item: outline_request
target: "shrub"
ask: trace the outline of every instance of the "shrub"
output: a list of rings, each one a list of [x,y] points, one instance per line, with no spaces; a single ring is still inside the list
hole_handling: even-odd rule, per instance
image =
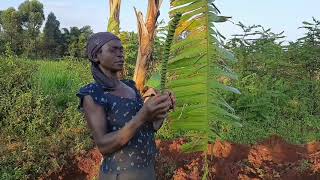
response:
[[[91,77],[86,74],[79,74],[87,71],[82,63],[69,61],[55,62],[1,59],[0,64],[0,70],[3,72],[0,77],[1,91],[0,102],[1,100],[0,118],[1,128],[2,132],[0,136],[1,143],[0,156],[0,179],[32,179],[60,169],[71,157],[93,147],[92,143],[82,115],[77,109],[78,102],[75,96],[76,91],[84,84],[88,82]]]

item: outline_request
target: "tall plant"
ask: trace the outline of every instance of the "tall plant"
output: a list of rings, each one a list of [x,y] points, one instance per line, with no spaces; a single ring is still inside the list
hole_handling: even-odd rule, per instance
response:
[[[120,37],[120,14],[121,0],[109,0],[109,4],[110,16],[108,23],[107,31],[112,33]],[[117,74],[117,75],[119,79],[123,79],[124,75],[124,71],[122,71]]]
[[[121,0],[109,0],[110,17],[108,22],[108,26],[107,28],[108,32],[111,32],[117,35],[120,35],[120,18],[119,20],[120,14]]]
[[[148,0],[148,7],[147,14],[145,20],[144,20],[142,12],[135,10],[136,15],[137,19],[138,29],[138,36],[139,44],[138,55],[136,63],[134,75],[133,79],[136,83],[138,89],[142,92],[144,88],[147,75],[148,71],[148,65],[150,61],[153,48],[155,34],[157,18],[159,17],[160,13],[160,8],[162,1],[163,0]]]
[[[179,25],[176,30],[176,35],[177,39],[171,48],[171,57],[169,63],[168,71],[170,75],[168,82],[168,88],[172,89],[176,94],[178,100],[176,111],[172,113],[173,123],[174,129],[179,129],[198,132],[192,135],[193,140],[183,146],[184,150],[189,151],[203,151],[207,152],[209,143],[214,141],[216,137],[216,131],[213,127],[213,124],[218,121],[226,122],[241,126],[237,121],[238,117],[234,115],[234,110],[222,97],[221,92],[226,90],[236,93],[240,93],[237,89],[226,85],[218,80],[222,78],[237,79],[237,77],[228,66],[228,62],[236,62],[236,60],[231,52],[224,48],[222,41],[222,37],[215,27],[215,23],[224,22],[231,17],[219,16],[220,13],[214,4],[214,0],[175,0],[171,2],[171,7],[170,16],[181,12],[182,16]]]

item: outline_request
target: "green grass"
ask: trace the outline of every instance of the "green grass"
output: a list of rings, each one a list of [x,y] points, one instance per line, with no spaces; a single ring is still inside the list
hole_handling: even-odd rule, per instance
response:
[[[79,88],[84,85],[91,81],[92,81],[91,74],[89,71],[89,67],[84,64],[85,63],[74,61],[61,61],[57,62],[53,61],[36,61],[39,66],[39,70],[34,77],[33,82],[34,80],[34,85],[46,95],[50,96],[55,103],[59,108],[66,108],[69,102],[75,102],[77,97],[75,95]]]

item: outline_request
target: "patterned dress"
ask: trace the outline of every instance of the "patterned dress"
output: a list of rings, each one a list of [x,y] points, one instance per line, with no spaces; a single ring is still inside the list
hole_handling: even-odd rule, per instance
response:
[[[155,142],[155,131],[151,123],[147,122],[142,126],[140,127],[134,137],[121,149],[104,157],[101,167],[101,172],[106,173],[119,172],[123,171],[148,167],[151,165],[153,166],[156,153],[157,153]],[[131,80],[120,80],[135,91],[136,95],[135,99],[126,98],[114,95],[109,92],[102,90],[104,89],[102,85],[95,83],[88,84],[80,89],[77,95],[80,99],[80,103],[79,107],[82,111],[83,97],[87,95],[91,96],[95,103],[104,107],[106,113],[107,129],[108,133],[119,130],[136,115],[143,105],[143,100],[135,85],[135,82]]]

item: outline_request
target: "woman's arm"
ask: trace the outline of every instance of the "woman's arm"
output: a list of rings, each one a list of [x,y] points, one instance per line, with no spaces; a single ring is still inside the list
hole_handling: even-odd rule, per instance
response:
[[[107,154],[112,153],[118,150],[123,146],[128,143],[130,139],[134,136],[137,131],[137,129],[147,121],[149,120],[153,120],[154,116],[161,115],[166,110],[168,105],[167,103],[168,96],[163,96],[154,98],[143,106],[137,114],[124,126],[120,129],[111,133],[107,133],[107,124],[105,111],[103,107],[99,105],[94,102],[91,96],[84,96],[83,106],[87,123],[92,133],[94,139],[97,145],[99,150],[103,155]]]

